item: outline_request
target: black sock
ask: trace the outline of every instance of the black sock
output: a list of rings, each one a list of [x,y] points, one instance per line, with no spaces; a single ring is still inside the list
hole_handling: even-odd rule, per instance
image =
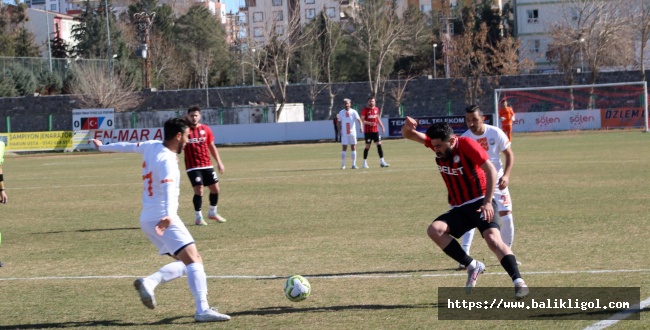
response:
[[[511,254],[509,255],[504,256],[500,262],[502,266],[506,271],[509,275],[513,281],[518,278],[521,278],[517,263],[516,264],[516,259],[514,255]]]
[[[369,149],[364,149],[364,158],[363,156],[364,161],[366,160],[368,155]]]
[[[202,205],[202,196],[197,195],[195,194],[193,198],[193,204],[196,212],[201,211]]]
[[[219,195],[217,192],[216,194],[210,193],[209,198],[211,207],[212,206],[216,206],[218,203],[218,199]]]
[[[380,144],[377,145],[377,150],[380,158],[383,158],[383,154],[382,145]]]
[[[466,268],[474,260],[470,256],[466,254],[457,240],[453,239],[443,250],[444,254],[445,253],[460,264],[464,265]]]

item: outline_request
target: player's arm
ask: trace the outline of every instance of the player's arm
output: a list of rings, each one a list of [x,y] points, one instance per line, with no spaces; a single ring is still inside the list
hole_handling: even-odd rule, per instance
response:
[[[130,153],[136,153],[138,147],[141,143],[135,143],[123,142],[115,143],[108,145],[103,145],[102,140],[93,139],[88,142],[92,143],[98,151],[105,152]]]
[[[504,189],[508,186],[509,182],[509,178],[514,162],[514,154],[511,148],[509,147],[503,151],[504,157],[505,155],[504,173],[499,182],[498,181],[499,189]]]
[[[417,125],[417,121],[411,117],[407,116],[401,131],[404,138],[423,144],[427,143],[426,142],[426,136],[424,133],[416,131]]]
[[[156,230],[157,234],[162,236],[164,232],[171,224],[173,218],[177,216],[177,209],[172,206],[178,204],[172,203],[173,199],[178,198],[176,192],[175,194],[176,185],[173,174],[175,170],[174,167],[179,166],[171,161],[166,161],[156,167],[154,171],[157,180],[160,180],[161,187],[163,192],[163,210],[165,215],[163,216],[156,226]]]
[[[382,134],[386,133],[385,132],[385,128],[382,122],[381,118],[378,118],[378,124],[381,128],[382,130]]]
[[[494,210],[492,206],[492,200],[494,196],[495,184],[497,176],[496,170],[494,166],[490,160],[486,160],[481,166],[481,169],[484,171],[486,179],[486,190],[483,204],[477,212],[483,212],[485,217],[485,221],[492,222],[494,215]]]
[[[225,170],[225,167],[222,162],[219,155],[217,148],[213,140],[213,142],[209,143],[209,150],[214,159],[216,160],[217,164],[218,173],[223,174]]]
[[[357,120],[359,124],[359,128],[361,133],[364,133],[364,126],[363,122],[359,116],[357,116]]]
[[[7,196],[5,192],[4,182],[3,175],[2,165],[0,163],[0,202],[4,204],[8,203],[7,202]]]

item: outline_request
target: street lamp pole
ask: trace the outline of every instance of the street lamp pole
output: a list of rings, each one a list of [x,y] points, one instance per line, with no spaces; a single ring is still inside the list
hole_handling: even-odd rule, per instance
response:
[[[255,67],[253,67],[252,70],[252,86],[255,86]],[[252,47],[253,57],[255,64],[257,63],[255,53],[256,49]]]
[[[583,50],[582,50],[585,39],[584,38],[580,38],[579,40],[580,44],[580,50],[581,68],[581,73],[584,73],[584,67],[583,54]]]
[[[434,75],[434,79],[437,79],[437,74],[436,57],[436,51],[437,43],[434,43],[433,46],[433,57]]]
[[[109,64],[109,76],[112,81],[113,73],[113,67],[111,50],[110,37],[110,32],[109,15],[108,0],[104,0],[105,4],[106,19],[107,31],[107,52]]]

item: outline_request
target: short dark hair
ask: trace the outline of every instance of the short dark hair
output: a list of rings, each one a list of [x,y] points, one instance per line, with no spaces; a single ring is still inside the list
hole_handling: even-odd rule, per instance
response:
[[[475,105],[470,105],[465,109],[466,113],[471,113],[478,112],[479,116],[483,116],[484,114],[482,110],[481,110],[479,106]]]
[[[166,141],[175,138],[178,133],[182,133],[190,126],[190,122],[189,118],[185,115],[181,116],[182,117],[168,119],[164,124],[164,140]]]
[[[201,111],[200,107],[196,106],[193,106],[189,108],[187,112],[189,114],[196,111],[200,112]]]
[[[367,98],[367,102],[368,101],[372,99],[375,99],[375,97],[371,96]]]
[[[439,139],[444,142],[449,141],[453,134],[453,130],[449,124],[445,122],[439,122],[432,125],[427,129],[425,134],[431,139]]]

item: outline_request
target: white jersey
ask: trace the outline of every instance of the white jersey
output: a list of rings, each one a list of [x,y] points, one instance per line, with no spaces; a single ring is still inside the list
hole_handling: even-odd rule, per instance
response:
[[[470,129],[461,135],[470,138],[478,142],[481,146],[488,154],[490,160],[497,170],[497,177],[500,178],[503,174],[503,167],[500,155],[503,151],[510,147],[510,141],[504,132],[497,127],[484,123],[485,131],[482,135],[475,135]]]
[[[100,146],[99,150],[103,152],[139,153],[143,158],[142,169],[143,190],[142,201],[143,206],[140,218],[140,222],[159,222],[164,216],[169,216],[174,220],[179,220],[177,213],[179,204],[180,184],[180,173],[177,154],[165,147],[161,141],[150,140],[145,142],[135,143],[131,143],[123,142]]]
[[[357,111],[353,109],[347,111],[345,109],[341,110],[337,116],[339,121],[341,124],[341,135],[356,135],[357,129],[356,125],[359,123],[360,117]]]

